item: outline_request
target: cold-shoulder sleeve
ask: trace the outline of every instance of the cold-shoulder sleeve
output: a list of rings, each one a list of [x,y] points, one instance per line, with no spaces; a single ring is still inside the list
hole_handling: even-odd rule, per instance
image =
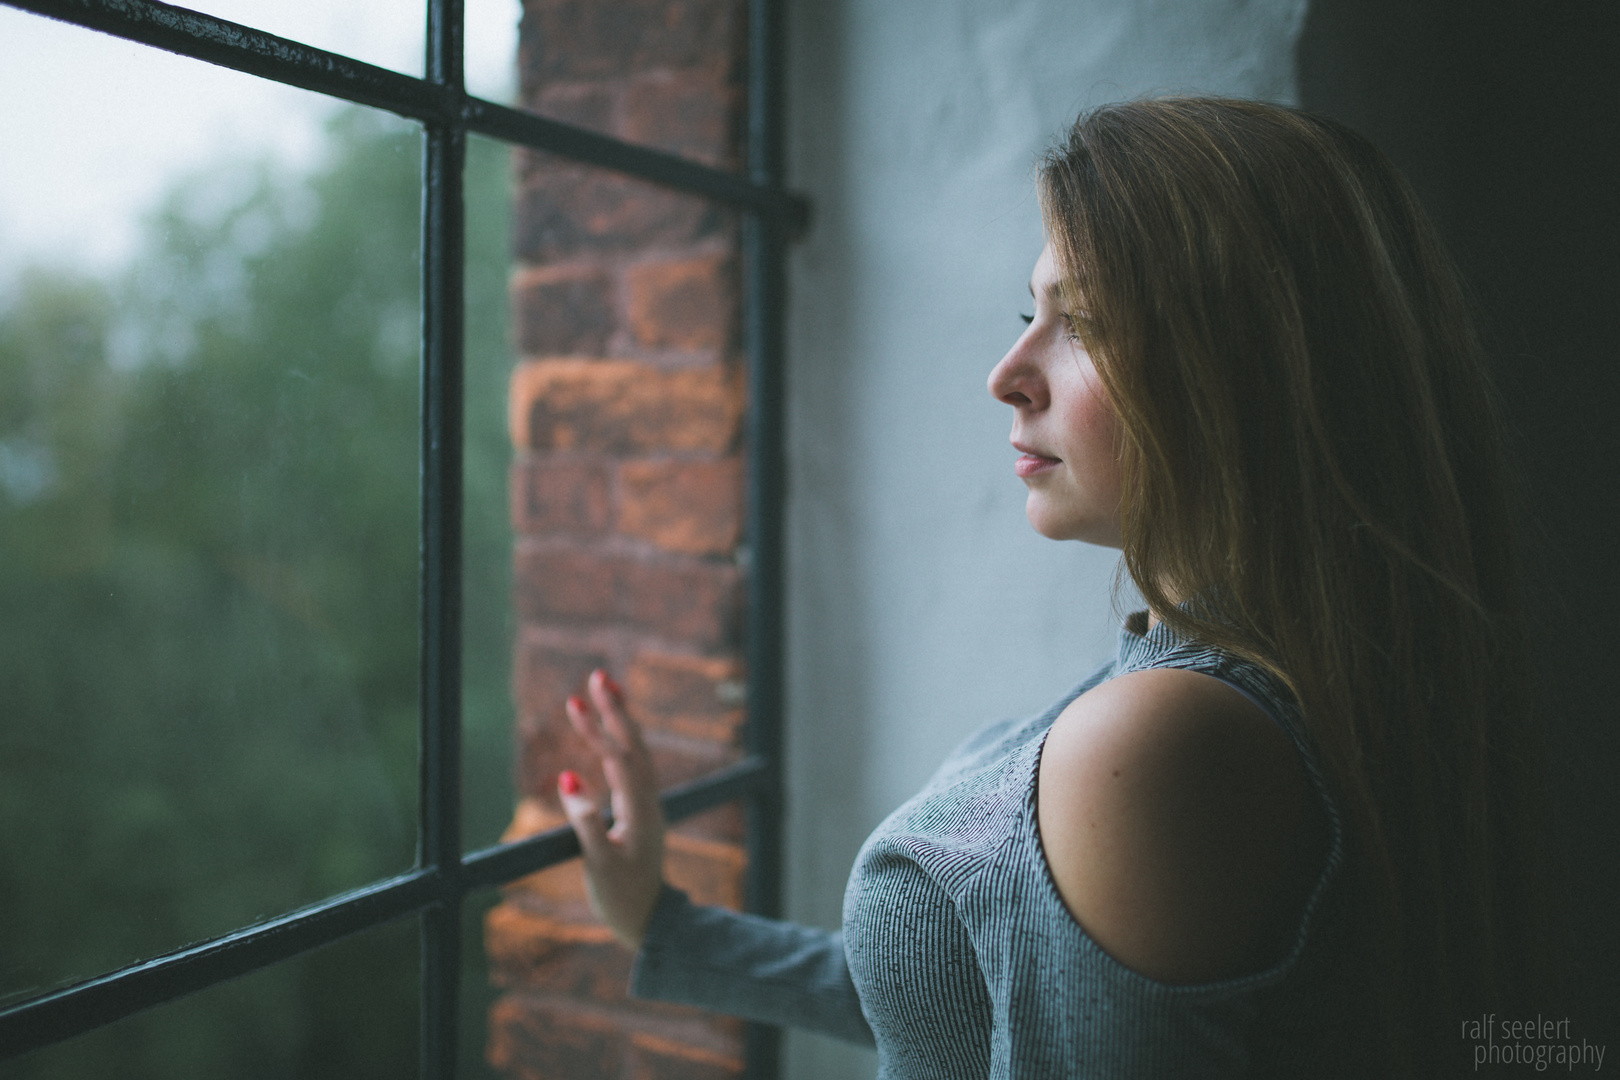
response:
[[[1218,982],[1184,985],[1161,984],[1126,967],[1104,951],[1069,913],[1046,865],[1038,828],[1037,785],[1043,741],[1063,707],[1107,676],[1150,667],[1178,666],[1211,671],[1268,702],[1280,696],[1242,667],[1220,665],[1218,656],[1184,647],[1162,622],[1146,636],[1125,628],[1116,664],[1095,674],[1039,716],[989,729],[947,762],[920,792],[888,816],[861,848],[846,893],[844,925],[849,968],[878,1043],[881,1080],[1232,1080],[1247,1076],[1286,1077],[1362,1075],[1348,1070],[1361,1014],[1349,1003],[1357,988],[1343,977],[1351,928],[1335,887],[1344,844],[1327,788],[1314,768],[1308,735],[1280,705],[1275,716],[1295,739],[1331,823],[1331,847],[1286,955],[1264,971]]]
[[[641,998],[686,1004],[765,1023],[803,1028],[868,1046],[876,1045],[846,965],[842,934],[691,903],[685,893],[665,885],[632,968],[631,995]]]

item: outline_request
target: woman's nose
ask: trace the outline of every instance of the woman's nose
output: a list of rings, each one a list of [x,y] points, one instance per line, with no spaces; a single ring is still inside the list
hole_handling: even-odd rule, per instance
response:
[[[1028,341],[1027,335],[1020,338],[990,373],[987,384],[988,391],[995,399],[1016,408],[1033,405],[1038,406],[1043,396],[1039,372],[1028,356]]]

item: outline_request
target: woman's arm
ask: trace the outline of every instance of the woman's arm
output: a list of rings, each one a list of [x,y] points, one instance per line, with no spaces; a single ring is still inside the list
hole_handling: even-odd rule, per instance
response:
[[[609,828],[596,799],[574,772],[559,776],[559,793],[565,814],[580,838],[590,902],[597,915],[627,947],[637,950],[631,989],[635,996],[693,1005],[766,1023],[807,1028],[866,1045],[874,1044],[845,962],[841,934],[690,903],[685,894],[664,885],[662,874],[664,824],[655,768],[638,726],[625,712],[621,689],[600,669],[588,679],[589,702],[576,696],[566,703],[571,724],[601,760],[614,816]]]
[[[638,997],[693,1005],[765,1023],[808,1029],[867,1046],[876,1045],[848,970],[841,934],[717,908],[692,905],[685,894],[666,886],[655,908],[632,972],[631,993]]]

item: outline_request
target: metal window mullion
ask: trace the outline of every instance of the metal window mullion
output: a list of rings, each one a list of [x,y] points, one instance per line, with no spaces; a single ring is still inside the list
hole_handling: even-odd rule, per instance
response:
[[[438,898],[444,883],[419,870],[358,889],[313,906],[82,982],[0,1011],[0,1061],[17,1057],[294,957],[351,935],[408,916]]]
[[[807,215],[807,203],[802,197],[739,175],[694,162],[680,156],[631,143],[595,131],[521,110],[469,97],[464,105],[469,129],[508,142],[633,176],[750,211],[782,217],[797,228]]]
[[[749,401],[747,435],[749,462],[747,529],[748,542],[747,691],[749,751],[769,763],[769,780],[754,794],[753,811],[760,824],[751,833],[748,897],[749,910],[775,917],[779,912],[777,832],[779,815],[781,717],[783,706],[782,616],[784,604],[782,536],[785,476],[783,441],[783,377],[781,361],[783,284],[781,225],[769,216],[750,214],[744,219],[744,260],[748,275],[746,313]]]
[[[463,884],[461,821],[461,637],[465,217],[463,191],[466,132],[454,107],[447,121],[426,123],[423,169],[423,241],[421,629],[420,865],[447,882],[444,897],[421,912],[420,1073],[422,1080],[453,1080],[456,1071]],[[427,68],[430,81],[457,104],[463,95],[463,0],[427,0]]]
[[[785,225],[803,226],[802,202],[797,215],[749,212],[744,219],[745,330],[749,372],[748,447],[749,461],[747,530],[749,548],[747,638],[748,751],[764,761],[767,772],[748,803],[748,851],[747,904],[750,911],[772,917],[780,916],[782,793],[781,737],[784,700],[784,602],[783,523],[785,486],[783,344],[785,292]],[[780,190],[782,33],[780,0],[749,0],[747,159],[749,181],[768,190]],[[780,1029],[752,1023],[747,1028],[746,1066],[749,1080],[775,1080],[780,1071]]]

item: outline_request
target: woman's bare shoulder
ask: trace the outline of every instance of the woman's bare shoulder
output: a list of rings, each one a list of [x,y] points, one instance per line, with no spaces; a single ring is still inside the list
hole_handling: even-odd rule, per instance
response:
[[[1324,831],[1320,809],[1293,743],[1260,708],[1231,686],[1206,674],[1177,669],[1149,669],[1112,678],[1073,701],[1052,727],[1039,764],[1038,813],[1042,847],[1059,891],[1070,912],[1099,945],[1127,967],[1162,982],[1181,984],[1211,981],[1261,970],[1283,955],[1322,860]]]

